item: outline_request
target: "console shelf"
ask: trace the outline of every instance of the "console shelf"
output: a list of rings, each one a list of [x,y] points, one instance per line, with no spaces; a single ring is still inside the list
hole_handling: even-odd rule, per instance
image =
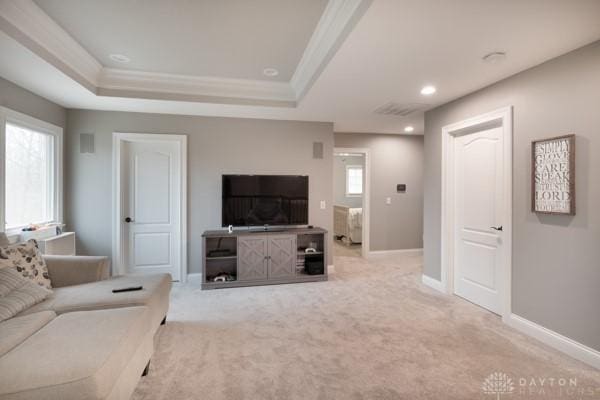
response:
[[[279,229],[271,231],[237,230],[231,233],[224,231],[207,231],[203,233],[203,276],[202,289],[228,288],[263,285],[321,281],[327,280],[327,231],[321,228],[299,228]],[[215,277],[219,277],[224,281],[214,281]],[[316,251],[305,252],[308,247]]]
[[[233,259],[237,259],[237,256],[233,255],[235,256],[231,256],[213,257],[206,257],[206,260],[220,260]]]

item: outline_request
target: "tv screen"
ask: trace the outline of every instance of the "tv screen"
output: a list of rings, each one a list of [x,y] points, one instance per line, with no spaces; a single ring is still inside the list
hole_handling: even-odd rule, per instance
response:
[[[296,225],[308,225],[308,176],[266,175],[222,175],[222,226]]]

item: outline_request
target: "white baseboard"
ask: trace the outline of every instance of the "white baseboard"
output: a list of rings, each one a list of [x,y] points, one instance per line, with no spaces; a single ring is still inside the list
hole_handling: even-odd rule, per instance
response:
[[[424,249],[420,248],[416,248],[414,249],[404,249],[388,250],[384,250],[370,251],[368,254],[369,258],[371,256],[386,255],[390,255],[411,254],[409,253],[418,254],[422,254]]]
[[[595,350],[560,334],[517,315],[512,314],[507,318],[503,322],[514,328],[574,358],[600,370],[600,351]]]
[[[445,294],[446,292],[444,286],[441,281],[432,278],[428,276],[423,274],[422,277],[422,283],[427,286],[433,289],[443,293]]]

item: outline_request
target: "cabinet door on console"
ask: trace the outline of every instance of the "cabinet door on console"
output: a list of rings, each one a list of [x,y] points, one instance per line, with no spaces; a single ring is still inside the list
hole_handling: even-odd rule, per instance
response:
[[[267,262],[267,238],[263,236],[256,236],[246,237],[240,236],[238,239],[238,270],[237,279],[241,281],[246,281],[267,279],[268,275]]]
[[[296,235],[277,235],[268,237],[269,247],[269,279],[278,278],[294,277],[295,273],[297,253],[296,244]]]

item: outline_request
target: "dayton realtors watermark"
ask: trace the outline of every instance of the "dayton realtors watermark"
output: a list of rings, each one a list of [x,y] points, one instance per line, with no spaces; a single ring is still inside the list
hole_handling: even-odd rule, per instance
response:
[[[517,398],[521,397],[532,398],[536,397],[543,398],[547,397],[554,398],[591,399],[600,397],[600,387],[583,386],[579,384],[577,378],[565,377],[514,377],[502,372],[494,372],[484,379],[482,386],[483,393],[498,400],[505,398]]]

